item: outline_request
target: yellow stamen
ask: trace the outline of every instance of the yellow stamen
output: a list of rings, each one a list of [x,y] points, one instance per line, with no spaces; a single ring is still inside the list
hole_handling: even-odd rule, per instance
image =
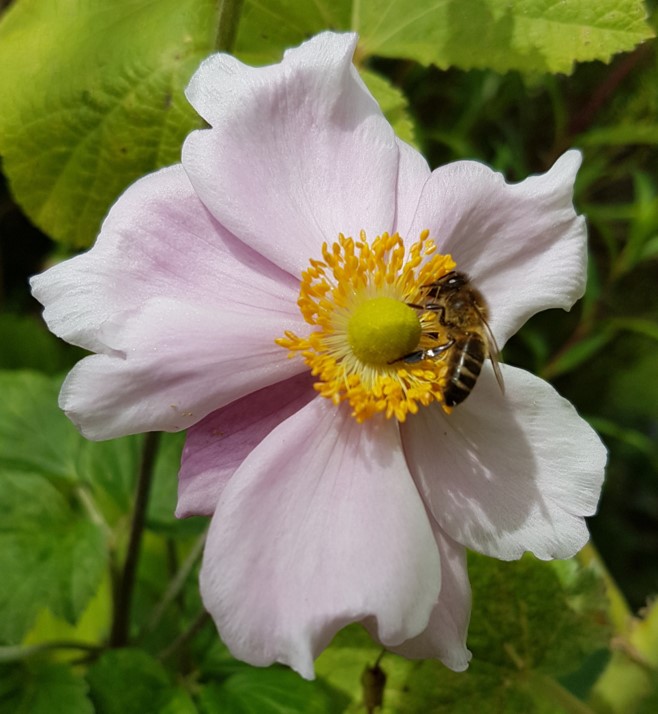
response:
[[[369,244],[363,230],[358,241],[340,234],[337,243],[322,245],[322,260],[312,260],[302,275],[298,305],[305,321],[316,328],[306,337],[299,337],[291,332],[276,340],[277,344],[304,358],[314,376],[318,377],[315,387],[320,394],[337,404],[348,400],[355,420],[361,422],[379,412],[403,422],[409,413],[416,413],[419,407],[442,401],[446,367],[442,360],[424,359],[410,364],[403,359],[411,353],[441,344],[443,329],[436,312],[415,309],[409,305],[422,305],[429,285],[454,269],[455,263],[450,256],[438,254],[427,230],[407,251],[400,235],[384,233]]]

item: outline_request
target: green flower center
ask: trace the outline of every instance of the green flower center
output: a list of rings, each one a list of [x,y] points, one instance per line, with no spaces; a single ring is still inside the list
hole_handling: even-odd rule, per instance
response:
[[[354,309],[349,319],[347,333],[349,343],[355,356],[365,364],[376,365],[387,365],[410,353],[418,346],[422,331],[417,311],[400,301],[389,297],[376,297],[364,301]]]

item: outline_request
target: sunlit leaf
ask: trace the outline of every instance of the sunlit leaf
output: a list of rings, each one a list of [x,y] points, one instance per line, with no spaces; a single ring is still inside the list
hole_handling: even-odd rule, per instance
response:
[[[88,246],[93,240],[106,210],[128,184],[151,170],[178,161],[183,138],[199,121],[184,98],[183,89],[198,63],[212,50],[217,2],[211,0],[116,0],[110,4],[102,0],[61,0],[57,2],[33,2],[26,0],[12,4],[0,22],[0,66],[12,70],[0,72],[0,152],[14,195],[32,221],[52,237],[71,246]]]
[[[360,57],[383,56],[409,59],[441,67],[486,68],[502,71],[513,69],[525,72],[571,72],[574,62],[597,60],[608,61],[613,54],[629,50],[654,35],[647,23],[644,5],[638,0],[602,0],[596,3],[579,0],[564,0],[558,3],[541,0],[524,0],[512,3],[507,0],[423,0],[410,4],[402,0],[362,0],[358,2],[321,0],[311,3],[272,0],[266,3],[247,0],[239,31],[237,49],[246,57],[263,62],[275,61],[283,48],[297,44],[310,35],[322,29],[353,29],[361,34]]]
[[[397,135],[407,143],[414,144],[414,128],[413,123],[408,113],[408,103],[401,91],[380,75],[367,71],[362,71],[362,77],[371,92],[380,105],[382,110],[393,127]]]

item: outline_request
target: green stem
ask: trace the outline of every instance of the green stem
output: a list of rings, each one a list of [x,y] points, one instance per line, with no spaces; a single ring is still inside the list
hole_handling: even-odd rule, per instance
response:
[[[122,572],[118,584],[114,602],[113,624],[110,639],[110,647],[121,647],[127,644],[129,637],[130,612],[140,548],[146,517],[146,513],[160,435],[157,431],[145,434],[141,460],[128,549]]]
[[[234,46],[241,14],[243,6],[244,0],[219,0],[218,7],[217,31],[215,39],[215,50],[222,52],[231,52]]]
[[[177,650],[185,644],[196,634],[201,630],[210,619],[210,614],[203,609],[187,628],[169,645],[165,649],[161,651],[158,657],[161,661],[165,660],[172,656]]]
[[[21,645],[0,647],[0,663],[5,663],[19,661],[23,660],[35,655],[52,650],[80,650],[88,652],[96,652],[102,649],[100,646],[82,642],[63,640],[57,640],[53,641],[32,645]]]

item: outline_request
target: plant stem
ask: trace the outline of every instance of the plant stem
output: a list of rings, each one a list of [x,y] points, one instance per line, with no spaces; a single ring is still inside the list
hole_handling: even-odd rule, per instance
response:
[[[234,46],[239,22],[244,0],[219,0],[218,9],[217,32],[215,38],[215,50],[222,52],[231,52]]]
[[[113,624],[110,639],[110,647],[121,647],[127,644],[129,636],[130,614],[137,565],[144,526],[156,455],[160,436],[159,432],[151,432],[146,434],[143,445],[128,550],[114,600]]]
[[[52,650],[64,649],[65,650],[80,650],[88,652],[96,652],[102,649],[100,646],[83,642],[64,640],[53,640],[55,641],[46,642],[33,645],[21,645],[0,647],[0,663],[5,663],[19,661],[23,660],[35,655]]]
[[[157,656],[162,661],[167,659],[173,655],[177,650],[191,639],[195,634],[201,630],[210,619],[210,614],[203,609],[187,628]]]
[[[140,638],[156,628],[169,606],[176,598],[182,590],[194,566],[202,553],[208,531],[204,531],[194,544],[189,553],[174,577],[168,586],[162,598],[155,608],[150,619],[143,629],[140,633]]]

